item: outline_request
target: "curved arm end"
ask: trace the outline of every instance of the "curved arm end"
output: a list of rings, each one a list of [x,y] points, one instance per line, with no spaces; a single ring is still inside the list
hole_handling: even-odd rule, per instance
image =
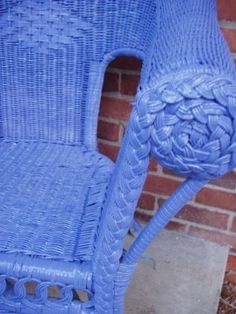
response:
[[[150,131],[151,137],[152,154],[162,166],[170,169],[182,175],[200,179],[212,179],[224,174],[236,166],[236,83],[221,74],[210,71],[203,68],[198,68],[174,72],[161,78],[159,82],[142,94],[138,104],[139,110],[145,111],[146,120],[153,120]]]

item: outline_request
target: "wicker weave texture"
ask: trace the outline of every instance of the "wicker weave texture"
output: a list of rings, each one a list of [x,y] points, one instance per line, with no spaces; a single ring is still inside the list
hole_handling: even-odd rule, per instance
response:
[[[0,0],[0,223],[0,313],[72,313],[119,314],[123,313],[124,296],[130,279],[140,257],[150,242],[166,225],[188,200],[200,190],[208,180],[220,176],[236,166],[236,70],[229,50],[220,31],[217,21],[215,0],[103,0]],[[141,81],[116,165],[96,151],[96,136],[98,112],[105,68],[117,55],[132,55],[143,59]],[[123,252],[123,244],[133,218],[134,211],[145,180],[151,154],[162,165],[188,177],[157,212],[150,223],[144,228],[127,252]],[[89,300],[84,302],[76,297],[76,288],[89,293]],[[61,295],[52,299],[49,294],[49,287],[60,287]],[[35,293],[29,293],[25,287],[32,280],[36,286]]]
[[[67,143],[83,143],[88,146],[96,147],[96,136],[97,118],[104,72],[107,64],[113,57],[110,53],[124,49],[136,51],[137,56],[143,54],[151,38],[143,35],[143,30],[147,29],[146,20],[154,12],[153,5],[147,6],[140,1],[107,1],[103,4],[94,0],[88,1],[73,1],[69,0],[51,1],[28,0],[24,1],[0,1],[0,81],[2,118],[2,133],[5,138],[18,139],[36,139]],[[142,14],[142,21],[138,15],[131,19],[129,18],[134,12]]]
[[[82,147],[42,143],[14,143],[2,141],[0,145],[0,162],[1,166],[0,177],[0,197],[1,209],[0,232],[0,252],[22,252],[34,255],[69,260],[90,260],[93,254],[94,239],[96,232],[106,188],[112,168],[112,163],[107,159],[94,151],[87,151]]]
[[[155,4],[152,0],[148,2],[136,1],[116,1],[32,0],[0,0],[0,114],[0,161],[1,165],[0,178],[1,184],[0,207],[0,310],[24,313],[38,312],[45,313],[55,313],[55,305],[59,313],[90,313],[94,307],[91,268],[107,188],[113,168],[113,163],[96,151],[97,120],[104,73],[109,62],[121,53],[143,58],[151,42],[152,32],[146,32],[155,21]],[[82,306],[69,298],[67,304],[63,300],[53,303],[48,302],[47,287],[54,284],[56,280],[61,287],[88,289],[91,297],[89,304]],[[38,291],[34,297],[27,294],[24,285],[30,276],[37,282]],[[7,282],[14,279],[15,283],[13,289],[8,289]]]

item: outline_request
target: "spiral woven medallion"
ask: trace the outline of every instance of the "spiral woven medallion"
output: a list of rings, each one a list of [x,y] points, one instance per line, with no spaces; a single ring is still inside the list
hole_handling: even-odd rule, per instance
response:
[[[191,73],[188,71],[165,77],[159,84],[145,93],[141,99],[141,106],[147,106],[148,115],[155,115],[151,128],[152,153],[161,165],[183,175],[192,176],[203,179],[211,179],[222,175],[232,169],[236,164],[236,85],[233,85],[232,81],[220,75],[215,75],[206,72],[200,73]]]

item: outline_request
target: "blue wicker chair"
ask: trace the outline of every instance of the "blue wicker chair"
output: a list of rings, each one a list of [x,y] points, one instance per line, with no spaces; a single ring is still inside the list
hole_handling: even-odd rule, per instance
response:
[[[218,27],[214,0],[102,0],[0,0],[0,241],[0,313],[99,313],[122,313],[124,297],[131,276],[140,257],[149,243],[165,226],[178,211],[208,180],[219,176],[232,169],[236,163],[236,102],[235,69],[231,56]],[[130,55],[143,59],[143,66],[141,80],[129,122],[116,165],[97,151],[96,142],[97,119],[104,73],[109,62],[119,55]],[[127,252],[123,251],[123,243],[131,224],[134,212],[147,172],[150,154],[156,157],[161,165],[186,176],[186,180],[158,211],[152,220],[141,232]],[[89,297],[84,302],[79,291],[86,293]]]

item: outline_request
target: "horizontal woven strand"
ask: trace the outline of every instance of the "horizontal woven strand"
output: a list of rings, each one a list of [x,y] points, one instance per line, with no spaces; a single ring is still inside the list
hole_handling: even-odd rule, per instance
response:
[[[39,256],[29,256],[22,253],[0,253],[0,274],[10,277],[15,278],[34,278],[37,280],[47,281],[52,281],[60,283],[68,286],[72,286],[77,289],[87,290],[91,292],[92,288],[92,270],[91,263],[85,262],[78,263],[78,261],[72,262],[66,262],[62,260],[50,260],[38,257]]]
[[[5,308],[3,305],[10,309],[13,308],[21,313],[32,313],[26,311],[32,309],[32,312],[41,313],[53,313],[56,307],[60,313],[79,313],[85,311],[87,314],[93,311],[92,273],[90,264],[86,263],[71,262],[65,263],[64,261],[40,259],[35,256],[25,256],[22,254],[5,254],[0,253],[0,309]],[[74,289],[88,293],[89,297],[88,301],[83,302],[74,298]],[[53,296],[49,295],[49,288],[55,287]]]

